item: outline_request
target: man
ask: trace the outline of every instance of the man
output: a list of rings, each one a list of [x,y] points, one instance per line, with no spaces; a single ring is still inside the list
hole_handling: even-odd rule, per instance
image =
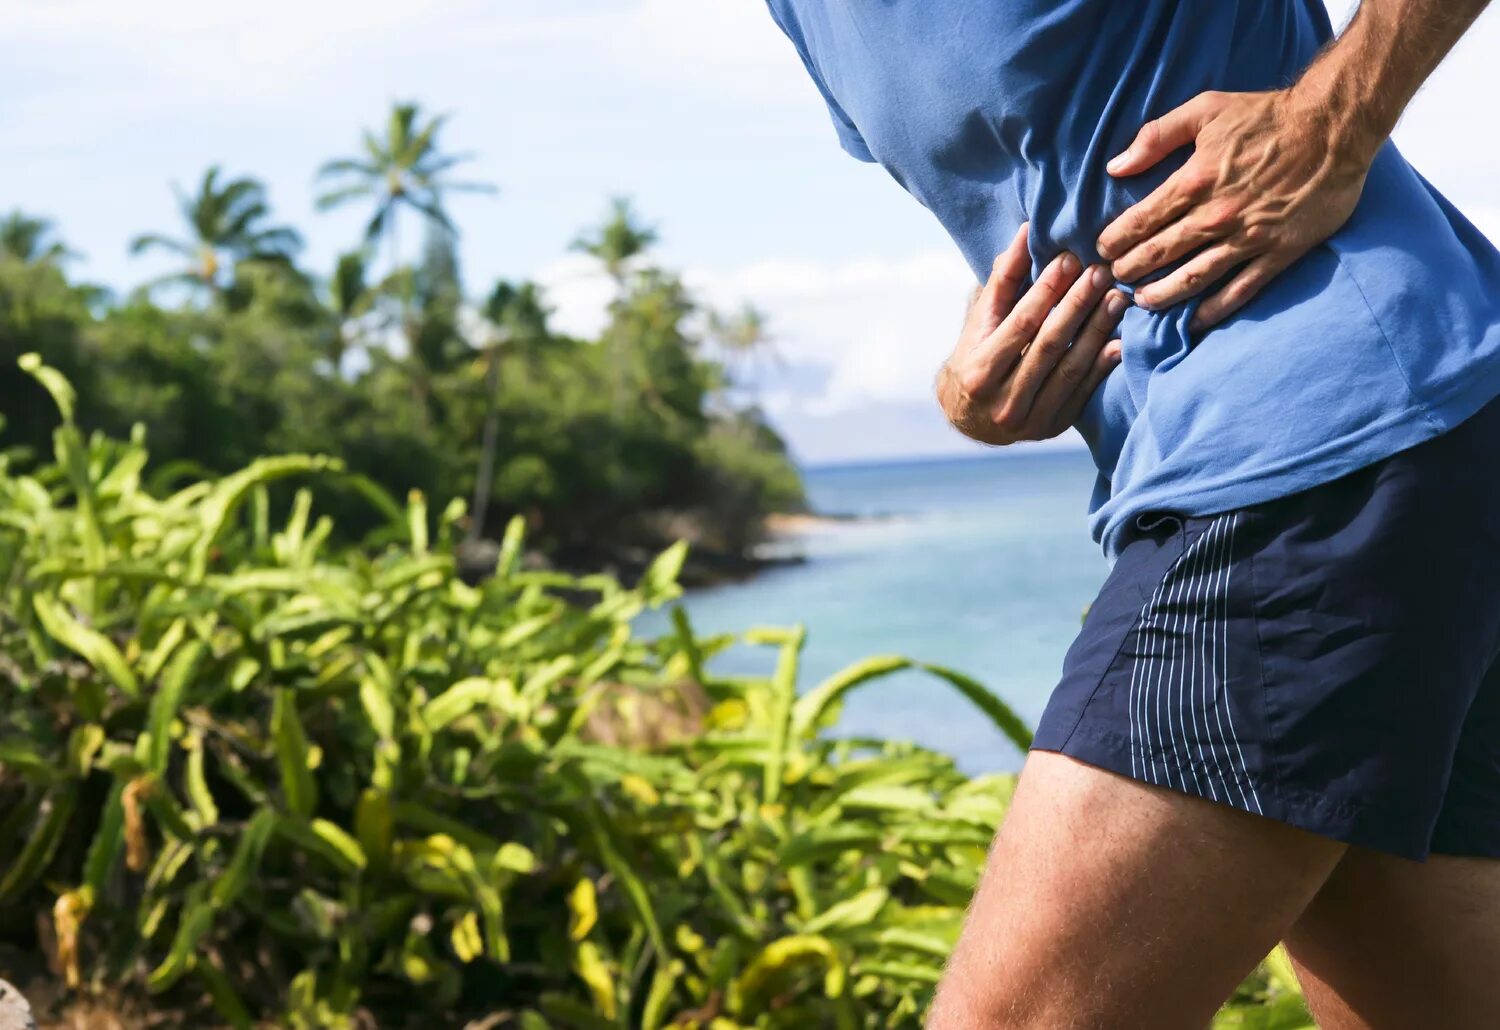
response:
[[[1099,465],[1090,527],[1115,565],[1067,659],[929,1019],[932,1027],[1203,1026],[1233,986],[1281,939],[1324,1026],[1481,1027],[1500,1019],[1500,506],[1500,255],[1386,141],[1408,99],[1485,6],[1484,0],[1366,0],[1337,40],[1318,0],[768,0],[826,99],[846,150],[882,164],[945,225],[985,283],[938,387],[946,412],[969,435],[996,443],[1054,434],[1075,422]]]

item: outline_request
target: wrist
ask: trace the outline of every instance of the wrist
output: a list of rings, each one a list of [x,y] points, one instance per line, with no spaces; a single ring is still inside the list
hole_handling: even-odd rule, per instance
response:
[[[1367,171],[1394,128],[1395,117],[1386,110],[1378,91],[1366,88],[1365,84],[1338,75],[1335,68],[1313,68],[1285,92],[1292,116],[1324,145],[1333,161],[1360,172]]]

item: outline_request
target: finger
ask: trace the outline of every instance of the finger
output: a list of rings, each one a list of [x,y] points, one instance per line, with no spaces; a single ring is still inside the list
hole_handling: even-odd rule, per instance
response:
[[[1100,256],[1107,260],[1113,261],[1186,214],[1198,202],[1204,198],[1214,181],[1213,171],[1197,161],[1191,159],[1144,199],[1127,210],[1107,226],[1099,236],[1096,247]]]
[[[1037,279],[983,344],[980,349],[993,360],[1001,355],[1010,355],[1012,361],[1034,340],[1051,310],[1058,305],[1082,269],[1078,258],[1065,251],[1052,259]]]
[[[1116,338],[1100,350],[1087,377],[1061,406],[1053,435],[1061,432],[1076,423],[1084,408],[1105,378],[1119,365],[1122,358],[1122,342]]]
[[[1141,279],[1194,251],[1232,234],[1238,224],[1224,205],[1211,202],[1193,209],[1185,216],[1151,237],[1137,244],[1112,263],[1111,270],[1118,281],[1130,283]]]
[[[1075,281],[1066,294],[1047,315],[1013,374],[1002,403],[995,413],[997,425],[1016,431],[1029,421],[1037,393],[1112,283],[1107,269],[1101,265],[1095,265]]]
[[[1100,352],[1112,337],[1129,303],[1125,295],[1112,289],[1095,305],[1086,322],[1039,390],[1032,411],[1032,421],[1054,425],[1061,410],[1091,373]]]
[[[1011,373],[1019,357],[1050,309],[1077,275],[1078,260],[1070,254],[1064,253],[1055,257],[1021,299],[994,330],[979,340],[964,357],[956,373],[960,389],[972,401],[984,401]]]
[[[1146,123],[1126,150],[1107,163],[1106,170],[1113,176],[1120,177],[1138,174],[1152,167],[1174,151],[1193,142],[1202,128],[1222,104],[1223,94],[1208,90],[1160,118]]]
[[[1212,327],[1243,307],[1269,283],[1295,260],[1278,254],[1265,254],[1250,262],[1222,288],[1201,303],[1190,325],[1190,330],[1196,332]]]
[[[1195,256],[1164,278],[1141,287],[1135,291],[1136,304],[1149,310],[1160,310],[1173,306],[1201,293],[1222,279],[1237,266],[1251,260],[1254,255],[1246,251],[1243,243],[1231,240],[1209,247]]]
[[[1028,244],[1029,223],[1022,223],[1006,250],[996,257],[989,278],[979,296],[987,322],[984,330],[986,334],[993,331],[1010,311],[1030,272],[1031,262]]]

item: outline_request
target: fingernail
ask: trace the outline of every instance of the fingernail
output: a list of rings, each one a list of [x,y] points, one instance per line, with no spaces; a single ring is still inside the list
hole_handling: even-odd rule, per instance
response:
[[[1123,313],[1127,306],[1126,298],[1121,294],[1115,293],[1110,295],[1106,302],[1106,310],[1109,316],[1113,318],[1119,318]]]
[[[1064,273],[1070,275],[1074,274],[1079,268],[1079,261],[1072,253],[1064,253],[1060,263],[1060,270]]]
[[[1096,242],[1096,250],[1102,259],[1107,261],[1112,260],[1114,256],[1111,252],[1111,249],[1102,238]]]
[[[1124,166],[1129,154],[1128,150],[1111,159],[1106,166],[1107,170],[1113,173],[1118,171]]]
[[[1137,290],[1134,296],[1135,303],[1139,306],[1148,310],[1153,310],[1154,304],[1151,295],[1146,294],[1142,291]]]
[[[1096,265],[1091,269],[1089,284],[1093,289],[1102,289],[1108,285],[1110,277],[1108,269],[1102,265]]]

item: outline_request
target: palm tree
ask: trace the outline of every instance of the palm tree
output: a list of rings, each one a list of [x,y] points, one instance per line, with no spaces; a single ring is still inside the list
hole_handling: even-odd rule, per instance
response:
[[[746,303],[736,313],[728,315],[712,310],[708,316],[708,332],[730,364],[753,368],[764,355],[774,364],[781,364],[781,359],[772,342],[765,315],[752,304]]]
[[[130,242],[131,254],[163,249],[188,261],[184,270],[158,279],[150,285],[174,282],[209,290],[215,297],[224,294],[223,271],[242,261],[289,262],[302,245],[301,236],[290,227],[265,225],[270,213],[263,184],[247,176],[220,183],[221,168],[216,165],[206,169],[195,195],[189,196],[174,186],[179,207],[190,233],[181,239],[153,233],[139,235]]]
[[[630,264],[658,241],[658,234],[654,227],[643,225],[627,197],[616,197],[611,199],[609,215],[593,235],[580,235],[572,244],[572,249],[589,254],[602,262],[606,272],[621,290]]]
[[[27,264],[58,263],[71,256],[71,252],[56,238],[54,225],[50,220],[28,216],[19,210],[14,210],[0,220],[0,254],[13,258]]]
[[[618,304],[624,301],[626,275],[631,265],[658,240],[658,234],[654,227],[643,225],[627,197],[616,197],[611,200],[609,214],[593,235],[580,235],[571,245],[574,250],[589,254],[599,260],[615,284]],[[604,336],[609,367],[613,408],[617,417],[622,413],[625,374],[622,348],[611,332]]]
[[[361,337],[359,319],[369,312],[372,302],[372,292],[367,281],[367,254],[361,250],[340,255],[328,285],[328,306],[334,317],[328,357],[336,376],[342,376],[345,357],[358,345]]]
[[[486,404],[471,520],[467,536],[471,543],[478,541],[483,532],[497,458],[499,418],[499,362],[501,349],[508,344],[529,344],[545,337],[550,310],[545,306],[538,285],[529,281],[516,285],[504,280],[497,282],[482,310],[493,329],[489,344],[485,349],[486,371],[485,380]]]
[[[509,337],[518,341],[539,339],[547,335],[547,321],[552,311],[544,303],[540,288],[530,280],[516,285],[503,280],[498,282],[485,303],[483,310],[488,321],[498,328],[506,330]]]
[[[389,239],[392,271],[401,265],[396,223],[403,208],[411,210],[453,234],[457,232],[446,211],[444,201],[448,194],[463,192],[494,193],[494,187],[483,183],[451,180],[445,174],[458,165],[471,159],[471,155],[446,155],[439,149],[437,137],[447,118],[440,114],[424,121],[420,108],[416,103],[398,103],[393,105],[383,138],[366,129],[363,135],[363,156],[329,161],[318,170],[318,180],[330,180],[329,189],[317,198],[319,210],[328,210],[356,200],[374,201],[375,209],[364,234],[367,242],[374,243],[385,237]]]

